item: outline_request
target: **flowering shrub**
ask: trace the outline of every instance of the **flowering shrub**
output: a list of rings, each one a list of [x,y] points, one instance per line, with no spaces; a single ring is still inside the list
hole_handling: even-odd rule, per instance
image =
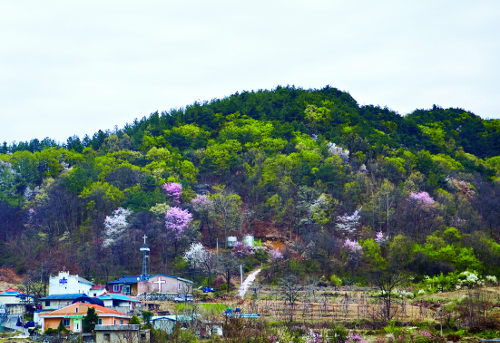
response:
[[[352,241],[348,239],[347,239],[344,244],[344,248],[348,250],[349,252],[354,253],[358,252],[358,251],[362,250],[362,248],[357,241]]]
[[[495,284],[497,283],[497,279],[496,276],[488,275],[484,278],[491,283]]]
[[[474,196],[475,192],[474,191],[474,186],[467,182],[458,180],[452,177],[450,177],[446,179],[449,188],[450,188],[456,191],[460,191],[461,192],[468,197],[470,197]]]
[[[241,242],[236,242],[233,244],[232,253],[233,255],[239,258],[241,258],[248,255],[253,255],[254,253],[254,249],[251,247]]]
[[[418,193],[413,193],[413,191],[410,195],[410,199],[416,200],[418,202],[422,203],[422,204],[430,206],[434,204],[434,201],[427,192],[423,191]]]
[[[192,219],[192,215],[190,214],[188,210],[183,210],[178,207],[173,207],[166,211],[165,220],[165,225],[166,227],[175,231],[175,235],[178,239],[181,236],[185,228],[188,226]]]
[[[348,341],[346,342],[353,343],[367,343],[360,335],[354,334],[351,333],[348,337]]]
[[[343,162],[347,162],[349,158],[349,150],[344,150],[342,147],[338,146],[334,143],[329,142],[328,144],[327,142],[328,152],[332,155],[340,156]]]
[[[174,202],[179,203],[180,203],[180,196],[182,192],[182,186],[181,184],[172,182],[173,183],[165,183],[163,186],[167,196],[172,197]]]
[[[283,259],[283,255],[279,250],[275,249],[271,251],[270,256],[271,260],[276,260]]]
[[[314,332],[313,330],[309,329],[309,333],[305,336],[305,343],[318,343],[322,342],[322,338],[320,334]]]
[[[380,231],[376,233],[376,235],[375,242],[382,246],[386,244],[388,240],[388,238],[383,235],[382,231]]]
[[[198,212],[202,211],[207,210],[212,207],[213,202],[205,195],[201,195],[197,194],[197,196],[191,200],[191,202],[194,211]]]

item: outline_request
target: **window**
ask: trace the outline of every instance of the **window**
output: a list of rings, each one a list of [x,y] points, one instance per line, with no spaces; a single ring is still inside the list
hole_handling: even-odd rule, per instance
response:
[[[123,320],[120,320],[120,325],[123,325]]]
[[[50,306],[50,301],[45,301],[45,306]]]
[[[75,308],[75,313],[78,313],[79,309],[77,308]]]
[[[98,325],[102,325],[103,323],[102,318],[98,318]]]
[[[120,290],[120,285],[114,285],[113,288],[114,293],[115,292],[119,292]]]
[[[181,284],[179,282],[178,287],[179,291],[181,288]]]
[[[63,324],[65,327],[69,327],[70,325],[70,319],[63,319]]]

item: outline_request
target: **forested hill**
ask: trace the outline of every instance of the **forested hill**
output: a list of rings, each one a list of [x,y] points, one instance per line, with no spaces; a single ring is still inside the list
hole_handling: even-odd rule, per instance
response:
[[[345,241],[367,244],[381,235],[388,240],[404,236],[420,259],[408,263],[408,268],[422,275],[466,269],[465,261],[431,254],[442,245],[467,251],[465,258],[483,273],[498,274],[500,214],[500,120],[485,120],[463,109],[434,107],[402,116],[386,107],[360,106],[349,94],[330,87],[315,90],[279,87],[271,91],[246,92],[168,112],[154,113],[114,131],[99,131],[91,137],[70,137],[63,146],[50,139],[2,145],[0,153],[0,265],[16,267],[19,273],[37,269],[43,261],[47,271],[55,271],[63,266],[88,277],[104,280],[126,273],[140,273],[140,236],[147,234],[152,251],[151,270],[195,277],[181,256],[191,243],[199,241],[209,248],[228,235],[251,233],[264,241],[275,242],[289,263],[282,272],[299,268],[294,261],[302,261],[300,275],[338,273],[352,275],[353,263],[345,254]],[[184,213],[187,225],[176,227],[165,225],[165,213],[173,207]],[[453,226],[454,244],[443,236]],[[362,268],[364,262],[359,260],[354,268]],[[434,243],[427,247],[430,236]]]

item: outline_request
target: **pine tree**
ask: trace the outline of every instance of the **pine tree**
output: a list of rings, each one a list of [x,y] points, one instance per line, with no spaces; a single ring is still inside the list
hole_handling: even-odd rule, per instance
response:
[[[90,333],[94,331],[95,326],[98,322],[98,316],[96,313],[94,308],[90,307],[88,307],[87,315],[83,318],[83,331],[86,332]]]

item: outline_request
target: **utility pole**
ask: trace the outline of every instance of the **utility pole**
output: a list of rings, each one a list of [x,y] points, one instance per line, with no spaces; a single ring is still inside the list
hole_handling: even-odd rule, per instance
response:
[[[242,266],[240,263],[240,286],[242,301],[244,298],[244,294],[242,290],[241,289],[243,285],[243,279],[242,270]]]
[[[440,331],[441,337],[443,337],[442,324],[442,310],[441,305],[439,310],[440,316]]]
[[[217,244],[216,242],[217,252],[217,258],[219,255],[219,250],[218,237],[217,239]]]

